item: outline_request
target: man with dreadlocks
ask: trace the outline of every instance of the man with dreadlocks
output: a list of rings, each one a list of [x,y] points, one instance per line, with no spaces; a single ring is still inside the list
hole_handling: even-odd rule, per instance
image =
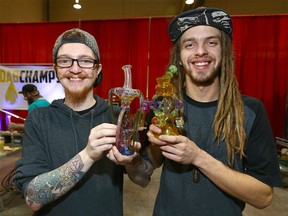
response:
[[[175,17],[170,23],[168,28],[170,37],[174,44],[169,65],[174,65],[178,68],[179,74],[173,81],[174,87],[178,95],[184,102],[184,134],[178,136],[160,135],[161,129],[151,123],[147,134],[150,144],[148,148],[150,157],[154,168],[163,166],[159,191],[157,196],[153,216],[193,215],[198,216],[206,216],[241,215],[246,203],[260,209],[264,208],[272,202],[273,188],[280,186],[280,175],[276,149],[273,134],[264,107],[260,101],[254,98],[241,95],[238,88],[238,84],[234,72],[234,60],[232,46],[232,24],[231,17],[221,9],[201,7],[197,9],[184,12]]]

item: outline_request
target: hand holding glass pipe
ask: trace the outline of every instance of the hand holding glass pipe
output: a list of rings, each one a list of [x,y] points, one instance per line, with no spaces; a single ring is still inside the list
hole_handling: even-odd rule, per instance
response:
[[[140,121],[147,112],[152,109],[155,115],[152,120],[152,123],[162,129],[162,134],[171,135],[179,135],[179,131],[183,128],[184,122],[182,115],[183,101],[179,100],[174,92],[174,88],[170,81],[176,73],[177,75],[177,68],[173,65],[171,65],[163,76],[156,78],[157,84],[155,88],[156,92],[151,101],[149,100],[145,100],[141,91],[137,89],[132,89],[131,65],[125,65],[121,68],[124,70],[125,79],[123,87],[117,87],[109,90],[109,100],[111,107],[112,117],[117,118],[116,143],[116,146],[120,153],[124,155],[131,155],[134,153],[133,144],[135,140],[135,135],[138,130]],[[140,108],[133,114],[130,107],[131,103],[135,98],[139,98]],[[113,101],[117,96],[120,101],[120,109],[118,117],[113,106]]]

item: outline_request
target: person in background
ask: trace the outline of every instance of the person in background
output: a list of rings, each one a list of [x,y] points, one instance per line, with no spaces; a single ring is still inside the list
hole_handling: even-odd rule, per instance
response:
[[[148,152],[155,168],[163,165],[159,189],[154,208],[154,216],[165,216],[184,215],[206,216],[241,215],[246,203],[260,209],[267,207],[272,202],[273,192],[273,187],[279,187],[281,182],[276,147],[273,135],[264,107],[260,101],[254,98],[240,94],[236,77],[234,71],[234,60],[232,40],[232,21],[230,16],[222,9],[202,7],[184,12],[173,18],[168,27],[170,37],[174,45],[172,51],[169,65],[174,65],[178,68],[179,74],[173,81],[175,90],[184,103],[184,134],[176,136],[162,135],[157,138],[154,134],[161,135],[161,129],[151,124],[147,133],[149,142]]]
[[[93,94],[93,87],[100,85],[102,78],[102,68],[98,46],[94,37],[89,33],[80,29],[70,29],[61,34],[56,40],[53,50],[53,60],[58,79],[63,86],[65,95],[64,99],[54,100],[49,107],[33,111],[25,121],[25,135],[23,139],[23,157],[17,162],[14,183],[23,193],[27,204],[37,215],[83,215],[87,216],[92,215],[113,215],[118,216],[123,215],[123,174],[126,173],[132,181],[144,188],[149,182],[154,168],[138,152],[141,147],[139,141],[134,145],[135,153],[130,156],[122,155],[115,147],[116,125],[112,123],[111,111],[107,102],[98,96]]]
[[[22,91],[18,92],[19,94],[23,94],[24,100],[26,100],[28,103],[28,114],[34,109],[36,108],[49,106],[50,104],[47,100],[43,98],[35,85],[31,84],[27,84],[22,87]],[[11,131],[15,131],[24,132],[24,124],[9,122],[8,126],[8,130]]]

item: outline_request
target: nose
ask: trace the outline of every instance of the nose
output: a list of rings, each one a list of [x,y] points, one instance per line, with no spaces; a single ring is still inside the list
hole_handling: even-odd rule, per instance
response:
[[[81,70],[81,68],[79,66],[77,61],[75,60],[74,60],[70,69],[71,71],[76,72],[80,72]]]
[[[195,54],[201,56],[206,55],[208,53],[206,48],[205,45],[206,44],[198,44],[196,49]]]

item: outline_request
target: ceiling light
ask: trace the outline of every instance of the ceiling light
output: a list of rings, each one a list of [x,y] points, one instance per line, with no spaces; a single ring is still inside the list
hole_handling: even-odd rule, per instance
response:
[[[185,3],[189,5],[194,3],[194,0],[186,0]]]
[[[79,0],[75,0],[75,4],[72,6],[76,9],[81,9],[81,5],[79,4]]]
[[[75,4],[72,6],[76,9],[81,9],[81,5],[79,4]]]

